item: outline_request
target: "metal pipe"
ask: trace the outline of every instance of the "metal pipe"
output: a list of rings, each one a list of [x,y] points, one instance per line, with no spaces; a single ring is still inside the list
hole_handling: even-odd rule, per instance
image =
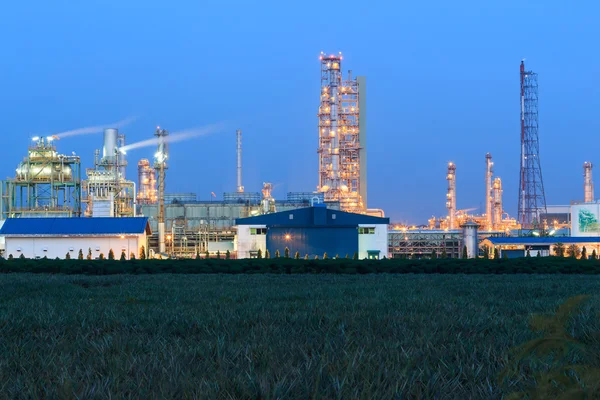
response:
[[[242,147],[241,143],[242,137],[242,131],[238,129],[236,132],[237,140],[237,191],[238,193],[242,193],[244,192],[244,188],[242,184]]]
[[[126,170],[127,164],[126,157],[126,153],[122,151],[119,151],[119,159],[120,165],[119,170],[121,178],[124,180],[126,179]],[[119,148],[124,148],[125,144],[125,135],[123,134],[118,135]]]
[[[583,166],[584,170],[584,202],[589,203],[594,202],[594,189],[592,175],[592,163],[586,161]]]

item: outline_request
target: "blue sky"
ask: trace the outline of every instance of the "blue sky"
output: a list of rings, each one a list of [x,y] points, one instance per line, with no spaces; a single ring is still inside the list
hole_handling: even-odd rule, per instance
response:
[[[519,156],[519,63],[525,56],[527,68],[539,73],[541,160],[548,204],[563,204],[583,197],[582,162],[600,163],[595,137],[599,134],[600,78],[599,28],[596,20],[600,7],[596,2],[521,1],[405,2],[327,1],[277,2],[109,0],[105,1],[6,1],[0,6],[2,47],[0,67],[0,116],[3,144],[0,148],[0,176],[11,176],[23,156],[30,137],[110,122],[137,115],[140,119],[122,130],[130,142],[150,138],[157,124],[174,131],[225,121],[232,130],[172,145],[167,185],[168,192],[196,192],[205,200],[214,192],[235,191],[235,128],[243,129],[245,190],[258,191],[263,181],[274,182],[276,198],[284,198],[287,191],[311,191],[317,186],[317,119],[320,51],[345,53],[343,69],[368,78],[368,153],[369,207],[383,208],[393,221],[424,222],[429,216],[445,214],[446,162],[457,163],[458,208],[480,207],[483,201],[485,152],[493,153],[496,175],[503,178],[505,210],[516,214]],[[61,152],[77,151],[86,167],[92,167],[94,149],[101,147],[101,134],[65,138],[58,144]],[[134,177],[137,159],[152,156],[154,148],[131,151],[129,176]]]

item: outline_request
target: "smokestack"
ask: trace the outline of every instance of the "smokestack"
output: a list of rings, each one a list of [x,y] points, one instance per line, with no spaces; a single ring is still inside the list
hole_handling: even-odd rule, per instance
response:
[[[448,170],[446,179],[448,180],[448,188],[446,206],[448,210],[448,219],[449,229],[456,229],[455,223],[456,205],[456,167],[454,163],[450,162],[448,164]]]
[[[244,192],[244,188],[242,184],[242,150],[241,141],[242,131],[238,129],[236,132],[237,140],[237,191],[238,193],[242,193]]]
[[[104,136],[102,154],[102,158],[107,161],[111,160],[114,164],[114,162],[117,146],[118,134],[118,130],[113,128],[104,129]]]
[[[493,204],[493,222],[496,229],[500,229],[500,227],[502,220],[503,207],[502,202],[502,192],[503,194],[501,178],[497,177],[494,180],[492,192]]]
[[[491,193],[492,189],[492,165],[493,167],[492,157],[490,153],[486,153],[486,165],[485,186],[486,190],[485,191],[486,219],[486,223],[485,230],[492,230],[494,221],[493,222],[492,201],[492,197]]]
[[[589,203],[594,202],[594,191],[592,175],[592,163],[586,161],[583,166],[584,170],[584,202]]]

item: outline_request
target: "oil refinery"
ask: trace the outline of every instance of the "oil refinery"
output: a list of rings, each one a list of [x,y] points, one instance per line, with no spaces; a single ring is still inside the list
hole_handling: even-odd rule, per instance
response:
[[[133,222],[143,217],[147,223],[130,226],[138,244],[143,242],[149,257],[208,257],[227,252],[233,257],[255,256],[258,250],[267,250],[270,243],[284,243],[293,239],[288,232],[282,237],[276,237],[277,227],[288,226],[289,232],[296,229],[290,219],[299,218],[324,232],[335,227],[335,219],[339,218],[356,227],[358,247],[352,249],[364,257],[427,258],[435,254],[457,257],[466,256],[470,258],[481,256],[485,246],[497,247],[508,256],[521,256],[531,249],[548,256],[548,243],[557,235],[578,237],[589,246],[600,246],[600,203],[595,202],[591,161],[583,164],[583,200],[564,206],[546,205],[539,151],[537,73],[525,70],[524,61],[520,65],[520,159],[518,212],[515,218],[506,213],[502,179],[494,174],[494,162],[491,153],[484,154],[481,166],[484,184],[482,213],[474,214],[475,208],[459,208],[457,186],[462,166],[448,161],[445,172],[446,188],[445,215],[433,216],[422,226],[409,226],[388,221],[383,210],[367,206],[367,94],[366,77],[342,72],[342,54],[320,54],[320,87],[315,136],[318,158],[318,176],[314,177],[316,190],[288,193],[285,200],[273,198],[273,184],[264,180],[261,192],[246,192],[243,182],[242,130],[237,128],[231,147],[236,149],[236,186],[218,198],[213,192],[211,201],[198,200],[195,193],[169,193],[169,165],[179,161],[170,157],[169,145],[177,136],[158,126],[147,138],[156,148],[152,157],[137,160],[137,177],[130,179],[126,176],[129,155],[125,135],[116,127],[105,127],[99,148],[93,151],[93,165],[81,176],[82,160],[78,155],[59,154],[58,144],[68,147],[68,139],[61,142],[60,136],[34,137],[27,149],[27,155],[17,164],[14,176],[2,181],[0,197],[1,219],[61,218],[116,219]],[[303,230],[304,243],[294,242],[296,246],[306,246],[311,240]],[[443,184],[444,163],[440,163],[440,189]]]

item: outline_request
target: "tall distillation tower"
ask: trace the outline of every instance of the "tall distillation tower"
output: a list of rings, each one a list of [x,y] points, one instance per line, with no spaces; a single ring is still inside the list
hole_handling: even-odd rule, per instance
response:
[[[342,54],[327,56],[321,52],[321,84],[320,103],[318,115],[319,121],[319,179],[318,190],[324,193],[325,201],[339,201],[341,210],[363,214],[366,210],[366,113],[365,99],[366,81],[365,77],[353,78],[350,70],[346,80],[343,79],[341,68]]]
[[[523,228],[531,229],[540,223],[540,214],[546,213],[546,202],[542,176],[539,149],[538,126],[538,89],[537,74],[531,71],[525,71],[524,61],[522,61],[520,67],[521,134],[521,150],[519,196],[518,209],[518,220]]]
[[[158,203],[159,205],[158,220],[159,251],[161,254],[166,252],[165,239],[165,206],[164,202],[165,198],[165,178],[167,166],[168,152],[168,145],[165,138],[168,136],[168,131],[159,127],[158,126],[154,134],[158,139],[158,146],[154,161],[154,167],[158,174]]]
[[[493,218],[494,214],[492,210],[493,208],[492,181],[493,173],[492,167],[493,167],[492,157],[490,153],[486,153],[486,171],[485,182],[486,192],[485,190],[486,219],[485,230],[493,230],[494,220]]]
[[[448,182],[448,186],[446,206],[448,210],[448,228],[452,230],[452,229],[456,229],[456,170],[456,166],[453,162],[449,162],[448,165],[447,177],[446,178]]]

